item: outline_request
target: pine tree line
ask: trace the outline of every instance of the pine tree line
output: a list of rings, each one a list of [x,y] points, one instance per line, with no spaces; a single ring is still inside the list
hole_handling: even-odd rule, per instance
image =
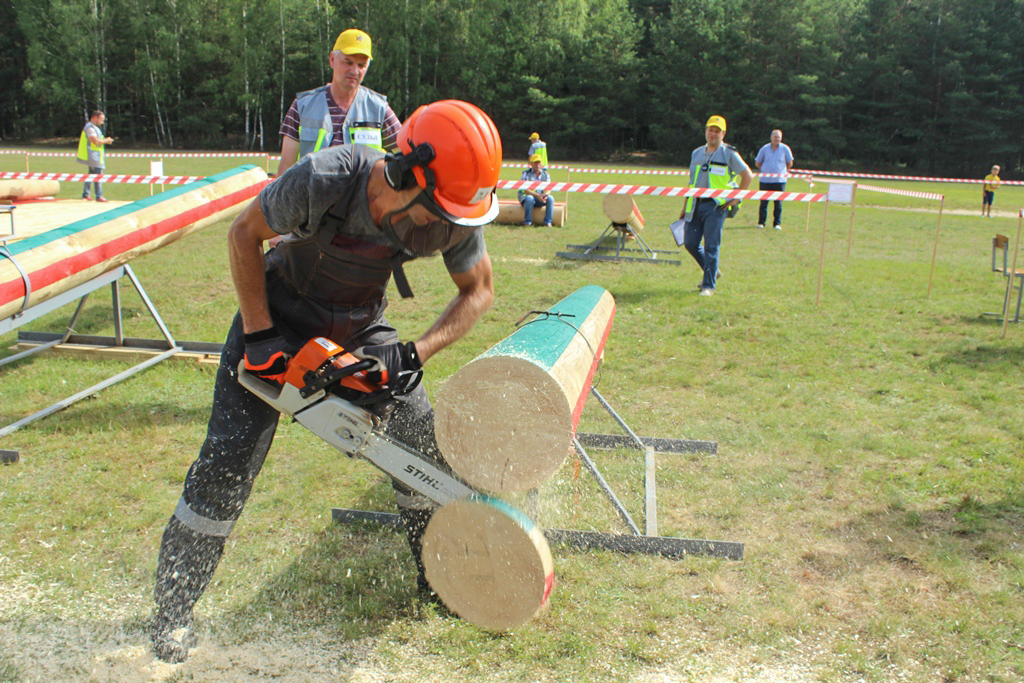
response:
[[[668,163],[685,163],[711,112],[729,120],[728,141],[749,156],[780,127],[804,166],[840,166],[974,176],[997,162],[1010,172],[1024,169],[1024,40],[1024,0],[548,0],[543,3],[472,0],[7,0],[0,4],[0,137],[6,140],[77,136],[91,108],[107,111],[109,132],[128,144],[277,151],[280,119],[295,93],[329,81],[327,54],[338,32],[355,25],[373,36],[375,59],[364,84],[386,94],[400,118],[425,102],[448,97],[470,100],[489,112],[500,127],[510,159],[525,154],[527,134],[539,130],[557,158],[594,159],[645,151]]]

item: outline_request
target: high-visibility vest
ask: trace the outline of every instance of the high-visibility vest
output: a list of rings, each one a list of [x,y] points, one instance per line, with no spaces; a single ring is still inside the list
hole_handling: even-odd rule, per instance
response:
[[[548,164],[548,156],[545,142],[539,140],[531,144],[528,154],[528,159],[534,155],[532,154],[539,154],[541,157],[541,162],[542,168],[547,168]]]
[[[382,130],[387,109],[387,97],[361,85],[346,115],[343,128],[343,144],[363,144],[374,149],[383,150]],[[299,157],[331,146],[334,139],[334,132],[326,95],[329,86],[325,85],[318,88],[300,93],[296,96],[299,119]]]
[[[104,145],[91,143],[88,138],[87,131],[90,126],[96,129],[97,137],[101,137],[102,133],[93,124],[89,123],[83,130],[81,134],[77,152],[77,161],[93,168],[100,168],[104,167]]]
[[[718,156],[718,150],[711,155],[706,163],[708,167],[707,173],[709,189],[720,190],[735,189],[739,186],[735,179],[736,175],[730,168],[728,164],[728,153],[733,152],[735,148],[724,144],[719,148],[726,153],[726,161],[714,161],[715,157]],[[695,206],[695,196],[686,198],[685,209],[685,214],[690,217]],[[695,188],[701,170],[699,167],[696,173],[691,173],[689,188]],[[720,206],[731,200],[715,196],[714,201]]]

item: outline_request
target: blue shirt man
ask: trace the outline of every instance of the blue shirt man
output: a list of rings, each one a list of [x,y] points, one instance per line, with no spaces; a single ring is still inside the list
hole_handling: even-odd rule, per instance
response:
[[[522,188],[518,193],[518,198],[524,209],[524,217],[523,226],[533,226],[533,210],[535,206],[541,204],[546,205],[543,227],[551,227],[553,222],[554,199],[550,194]],[[541,168],[542,160],[541,155],[536,153],[529,157],[530,168],[524,170],[521,177],[521,181],[531,181],[550,182],[549,173]]]
[[[759,182],[759,190],[766,191],[784,191],[786,186],[786,179],[793,165],[794,158],[790,147],[782,142],[782,131],[777,129],[771,132],[771,142],[763,146],[756,155],[755,162],[760,173]],[[774,201],[773,219],[775,230],[781,230],[782,201]],[[759,208],[758,228],[764,228],[766,222],[768,201],[762,199]]]

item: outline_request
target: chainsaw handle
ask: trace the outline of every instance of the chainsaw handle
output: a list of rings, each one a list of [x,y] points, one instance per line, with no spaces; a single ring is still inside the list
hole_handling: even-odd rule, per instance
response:
[[[307,373],[307,385],[300,389],[300,395],[307,397],[328,386],[337,382],[342,379],[370,369],[378,364],[373,360],[366,359],[344,366],[333,365],[330,370],[317,378],[313,372]]]

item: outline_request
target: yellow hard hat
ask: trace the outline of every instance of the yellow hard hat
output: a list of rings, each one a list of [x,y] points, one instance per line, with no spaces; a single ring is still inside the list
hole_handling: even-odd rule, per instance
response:
[[[535,132],[530,135],[529,140],[534,141],[539,140],[540,136],[539,137],[539,133]]]
[[[342,32],[338,37],[332,50],[341,52],[348,55],[359,54],[365,55],[367,58],[372,59],[372,55],[371,51],[372,43],[370,36],[366,33],[358,29],[349,29]]]
[[[528,161],[531,163],[538,162],[542,162],[542,158],[540,154],[534,153],[536,154],[534,154],[530,156]]]
[[[723,133],[726,132],[727,126],[724,117],[717,115],[712,115],[708,120],[704,128],[714,126],[718,127]]]

